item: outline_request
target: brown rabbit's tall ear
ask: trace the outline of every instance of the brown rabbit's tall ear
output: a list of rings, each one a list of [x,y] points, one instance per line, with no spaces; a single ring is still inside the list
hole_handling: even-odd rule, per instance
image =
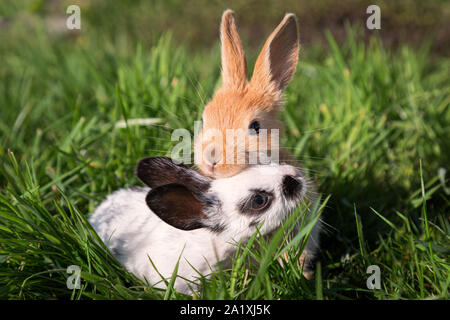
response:
[[[289,12],[268,38],[260,54],[257,59],[251,81],[251,86],[261,87],[265,90],[270,90],[283,91],[292,78],[295,72],[298,60],[299,46],[299,35],[296,16]]]
[[[222,72],[222,77],[223,85],[227,87],[241,89],[247,85],[248,81],[247,67],[245,55],[238,33],[233,10],[228,9],[222,15],[220,35],[221,39],[221,50]]]

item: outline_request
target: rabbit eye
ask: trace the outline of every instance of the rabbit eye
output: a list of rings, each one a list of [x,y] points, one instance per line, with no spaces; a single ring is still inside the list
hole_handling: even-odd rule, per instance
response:
[[[251,195],[243,199],[238,206],[239,211],[243,214],[251,214],[249,215],[257,214],[259,215],[266,211],[270,206],[274,197],[274,193],[270,191],[255,189],[249,191],[253,192]]]
[[[250,208],[248,209],[255,211],[259,211],[265,208],[269,203],[270,198],[269,197],[267,194],[262,193],[258,193],[258,194],[253,195],[252,199],[251,197]]]
[[[259,133],[260,125],[261,124],[257,121],[255,120],[250,123],[249,128],[250,130],[254,130],[256,133],[257,134]]]

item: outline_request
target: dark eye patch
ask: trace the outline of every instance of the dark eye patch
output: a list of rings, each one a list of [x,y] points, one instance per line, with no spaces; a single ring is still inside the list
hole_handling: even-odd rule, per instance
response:
[[[238,205],[238,210],[243,214],[261,214],[268,210],[270,207],[274,198],[274,192],[258,189],[252,189],[250,195],[240,201]]]

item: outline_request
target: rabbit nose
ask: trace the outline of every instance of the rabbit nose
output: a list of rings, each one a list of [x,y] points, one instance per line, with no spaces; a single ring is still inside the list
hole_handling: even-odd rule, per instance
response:
[[[210,146],[205,149],[205,156],[204,158],[205,162],[213,168],[216,166],[219,161],[219,156],[217,151],[216,153],[216,149],[214,146]]]
[[[288,198],[294,198],[299,195],[303,188],[303,184],[301,179],[297,178],[300,176],[297,176],[285,175],[282,182],[282,186],[283,194]]]
[[[295,167],[289,166],[285,166],[283,173],[286,175],[288,175],[294,178],[301,178],[302,176],[300,169],[299,169]]]

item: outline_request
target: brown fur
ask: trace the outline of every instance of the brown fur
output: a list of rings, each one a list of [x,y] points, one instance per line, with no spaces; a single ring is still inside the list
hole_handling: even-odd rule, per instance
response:
[[[226,10],[222,16],[221,31],[222,86],[215,94],[213,98],[206,106],[203,113],[203,132],[212,129],[217,130],[218,136],[213,139],[200,134],[195,144],[196,163],[203,174],[217,178],[233,176],[241,171],[248,165],[247,161],[243,164],[228,164],[224,163],[227,156],[225,141],[227,129],[242,130],[248,131],[250,121],[259,120],[262,129],[268,129],[267,139],[269,147],[271,139],[270,129],[282,129],[282,125],[279,119],[279,112],[282,106],[283,91],[294,75],[298,59],[299,41],[296,18],[294,14],[286,14],[284,18],[268,38],[256,62],[254,72],[250,82],[247,77],[247,69],[244,51],[238,34],[234,14],[231,10]],[[258,152],[259,135],[252,136],[247,135],[245,139],[245,159],[249,158],[249,152]],[[210,161],[205,160],[201,151],[206,149],[211,143],[216,146],[215,153],[217,164],[213,167]],[[283,150],[279,150],[280,162],[287,161],[292,164],[291,157]],[[237,145],[234,152],[237,159]]]

